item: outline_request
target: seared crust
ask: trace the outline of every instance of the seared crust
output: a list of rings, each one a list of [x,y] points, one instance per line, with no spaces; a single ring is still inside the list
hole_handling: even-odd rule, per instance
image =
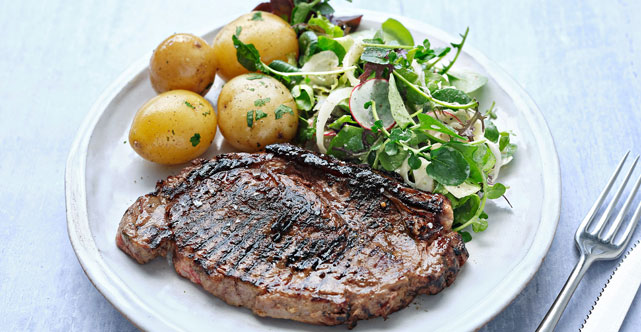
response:
[[[119,227],[117,245],[141,264],[173,250],[176,271],[230,304],[250,308],[258,315],[326,325],[348,324],[353,327],[357,320],[387,315],[408,305],[417,294],[436,294],[452,283],[468,255],[460,235],[451,231],[452,211],[449,201],[442,195],[426,193],[405,186],[394,179],[365,167],[348,164],[327,156],[321,156],[287,144],[268,146],[266,153],[249,154],[237,153],[222,155],[208,161],[200,160],[177,176],[158,183],[155,192],[139,198],[126,212]]]

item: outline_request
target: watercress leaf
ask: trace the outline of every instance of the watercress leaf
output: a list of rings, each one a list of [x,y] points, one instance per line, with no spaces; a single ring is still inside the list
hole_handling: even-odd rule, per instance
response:
[[[297,144],[303,144],[308,141],[314,139],[315,135],[315,125],[310,126],[308,122],[307,121],[303,119],[299,119],[299,123],[296,137],[294,141]]]
[[[316,0],[310,3],[304,2],[297,2],[294,7],[292,11],[291,18],[291,24],[293,25],[306,22],[307,18],[312,11],[313,7],[321,1]]]
[[[326,17],[330,16],[330,15],[334,14],[335,11],[333,7],[326,2],[321,2],[323,3],[318,4],[314,9],[319,12],[320,12],[320,14]]]
[[[399,151],[398,145],[397,144],[393,142],[388,142],[390,143],[386,144],[384,150],[387,155],[391,156],[395,156]]]
[[[427,174],[441,184],[453,186],[463,183],[470,176],[470,166],[462,154],[457,150],[448,146],[444,146],[431,151],[431,162],[427,165],[426,170]]]
[[[487,219],[490,217],[487,215],[488,214],[483,211],[479,216],[479,218],[483,219]]]
[[[496,199],[504,195],[506,191],[506,187],[502,184],[501,183],[497,183],[489,187],[489,189],[485,192],[486,196],[487,194],[489,199]]]
[[[346,54],[345,48],[339,43],[333,39],[321,35],[318,39],[318,48],[323,51],[328,50],[334,52],[337,56],[339,60],[339,64],[341,64],[343,59]]]
[[[269,65],[269,67],[275,70],[282,72],[299,72],[300,70],[299,68],[288,63],[280,60],[273,60]]]
[[[388,18],[385,22],[384,21],[381,27],[383,31],[392,38],[402,45],[414,45],[414,41],[412,35],[406,27],[398,21],[392,18]]]
[[[467,104],[471,102],[472,98],[462,91],[457,89],[448,87],[448,88],[441,89],[436,91],[432,94],[432,97],[438,100],[450,103]]]
[[[478,219],[472,223],[472,229],[475,233],[482,232],[486,230],[488,226],[488,223],[486,219]]]
[[[330,124],[329,123],[328,128],[336,130],[340,130],[345,124],[357,124],[357,122],[352,119],[351,115],[343,115]]]
[[[390,135],[389,137],[391,141],[396,142],[404,142],[412,138],[412,131],[410,130],[404,130],[400,128],[397,126],[391,130]]]
[[[461,152],[470,167],[470,172],[469,179],[476,183],[482,182],[484,177],[481,166],[479,164],[478,158],[477,154],[479,154],[479,149],[485,148],[482,153],[490,153],[486,146],[482,145],[474,145],[468,144],[461,142],[450,142],[445,144]]]
[[[459,204],[454,210],[454,224],[463,224],[473,218],[477,211],[479,207],[480,203],[480,198],[477,194],[473,194],[465,197],[459,200]]]
[[[264,71],[264,66],[261,61],[260,55],[258,51],[253,44],[246,44],[241,41],[236,35],[233,35],[232,38],[234,46],[236,50],[237,59],[240,64],[248,70],[253,72],[256,71]]]
[[[416,84],[419,76],[415,73],[413,69],[408,67],[409,68],[403,68],[395,69],[394,71],[410,82]]]
[[[311,86],[303,84],[294,86],[291,91],[298,108],[307,111],[311,110],[315,103],[315,99],[313,89]]]
[[[389,64],[389,60],[387,57],[391,50],[377,47],[366,47],[362,54],[360,58],[362,61],[374,63],[379,64]]]
[[[470,242],[472,239],[472,237],[470,233],[465,231],[458,231],[458,232],[462,239],[465,243]]]
[[[363,39],[363,43],[372,44],[384,44],[384,43],[383,39],[375,37],[373,38],[367,39]]]
[[[389,84],[389,88],[388,95],[390,106],[392,116],[400,128],[404,128],[411,124],[415,123],[408,112],[404,102],[401,96],[396,84],[394,75],[390,75]]]
[[[371,131],[375,133],[382,130],[383,126],[383,122],[380,120],[376,120],[378,121],[375,121],[373,126],[371,127]],[[371,106],[371,101],[370,104]],[[367,106],[366,107],[367,109]]]
[[[411,154],[409,158],[408,159],[408,165],[409,165],[411,169],[415,170],[420,168],[422,163],[420,159],[421,158],[414,154]]]
[[[427,114],[421,113],[417,115],[419,122],[419,126],[416,128],[423,130],[428,130],[440,132],[448,135],[454,137],[465,140],[465,138],[461,136],[452,128],[444,124],[440,121]]]
[[[493,122],[488,120],[489,121],[485,121],[485,132],[484,134],[485,138],[486,138],[492,142],[496,143],[498,141],[499,137],[499,132],[497,128]]]
[[[425,78],[427,87],[432,94],[436,91],[443,88],[443,87],[447,87],[448,83],[446,79],[441,75],[438,74],[431,71],[426,71],[425,74]]]
[[[502,159],[505,160],[510,158],[513,156],[517,149],[517,145],[512,143],[511,143],[507,145],[506,145],[504,149],[502,151]]]
[[[331,141],[328,147],[328,154],[332,155],[338,158],[346,158],[350,152],[359,152],[365,149],[362,138],[364,129],[360,127],[348,125],[345,125]]]
[[[318,47],[318,38],[316,34],[312,31],[305,31],[300,35],[298,40],[299,42],[299,48],[301,55],[299,58],[299,65],[302,66],[305,62],[309,60],[310,57],[320,51]]]
[[[400,148],[395,155],[390,155],[385,151],[381,151],[379,155],[379,161],[381,165],[385,170],[389,171],[393,171],[401,167],[409,152]],[[391,144],[387,144],[386,147],[389,145]]]
[[[509,134],[510,133],[502,132],[500,136],[499,145],[499,150],[502,151],[504,150],[506,146],[510,143],[510,139]]]
[[[450,79],[451,84],[460,90],[464,91],[466,93],[470,93],[475,91],[484,86],[488,81],[487,77],[471,71],[455,71],[451,68],[447,73]]]

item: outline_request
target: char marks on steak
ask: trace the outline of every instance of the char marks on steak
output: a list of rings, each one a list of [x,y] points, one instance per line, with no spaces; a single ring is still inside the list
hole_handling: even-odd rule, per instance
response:
[[[326,325],[347,324],[352,327],[358,320],[387,315],[407,306],[417,294],[435,294],[451,284],[468,255],[461,237],[451,229],[452,209],[448,200],[442,195],[423,192],[406,186],[390,176],[373,171],[369,168],[340,161],[332,157],[313,153],[288,144],[267,146],[265,153],[232,153],[220,155],[210,160],[199,160],[176,176],[158,182],[155,192],[141,197],[125,212],[116,239],[118,247],[142,264],[173,251],[173,262],[177,272],[232,305],[248,307],[258,315]]]

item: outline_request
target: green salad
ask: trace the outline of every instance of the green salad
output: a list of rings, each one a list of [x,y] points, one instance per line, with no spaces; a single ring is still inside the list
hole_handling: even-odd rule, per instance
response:
[[[299,109],[300,121],[295,143],[352,162],[366,164],[378,170],[398,173],[405,183],[417,189],[443,194],[449,198],[455,211],[453,229],[459,232],[465,241],[471,240],[470,230],[480,233],[488,227],[488,216],[484,211],[488,199],[503,198],[508,187],[498,181],[499,169],[511,161],[516,149],[511,132],[498,129],[494,122],[497,116],[494,102],[489,109],[481,110],[473,93],[487,84],[487,78],[471,71],[458,69],[455,65],[468,36],[469,27],[459,41],[440,48],[433,47],[427,38],[417,45],[411,32],[400,22],[390,17],[376,30],[356,31],[358,22],[336,19],[326,1],[298,1],[289,19],[298,34],[299,56],[286,62],[277,60],[267,64],[262,61],[259,53],[252,44],[245,44],[233,36],[239,62],[250,71],[260,72],[277,78],[289,88]]]

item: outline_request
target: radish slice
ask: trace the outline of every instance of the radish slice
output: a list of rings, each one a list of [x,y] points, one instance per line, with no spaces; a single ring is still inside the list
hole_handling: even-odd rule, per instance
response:
[[[343,88],[332,91],[321,106],[317,116],[316,127],[316,141],[318,149],[321,153],[325,153],[328,151],[324,145],[324,129],[326,123],[330,117],[332,112],[337,105],[342,101],[349,98],[352,88]]]
[[[371,107],[365,108],[365,104],[371,101],[375,102],[377,116],[383,123],[383,127],[389,130],[396,123],[392,115],[388,96],[389,92],[389,82],[384,79],[371,79],[353,88],[350,97],[350,111],[355,121],[362,127],[369,130],[374,126],[375,120]]]

